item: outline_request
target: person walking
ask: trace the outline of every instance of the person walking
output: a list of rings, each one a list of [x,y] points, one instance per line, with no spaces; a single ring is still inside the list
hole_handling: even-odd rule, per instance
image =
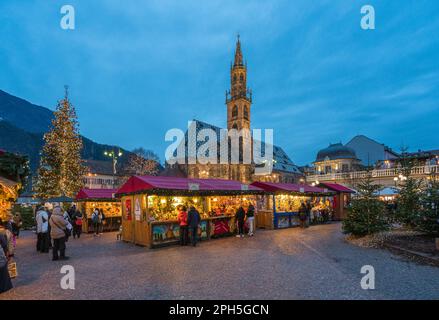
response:
[[[311,216],[312,210],[312,206],[310,201],[307,201],[306,206],[306,212],[307,216],[306,219],[306,226],[309,227],[311,223]]]
[[[242,206],[240,206],[236,212],[235,216],[235,220],[237,224],[238,233],[237,233],[236,237],[240,237],[243,238],[244,236],[244,232],[245,216],[245,212]]]
[[[52,261],[60,260],[66,260],[70,258],[65,255],[66,245],[66,237],[67,239],[66,231],[69,224],[63,216],[63,212],[59,206],[56,206],[53,210],[53,212],[50,218],[49,223],[51,227],[51,237],[54,243],[53,246],[53,256]]]
[[[104,228],[105,223],[106,225],[106,217],[102,208],[100,209],[99,210],[99,220],[100,234],[103,234]]]
[[[83,218],[82,213],[78,210],[77,209],[74,215],[73,235],[73,239],[77,237],[79,239],[81,235],[82,231]]]
[[[254,222],[255,208],[251,202],[248,207],[246,215],[246,219],[248,226],[249,230],[248,234],[249,236],[253,236],[255,227],[254,226]]]
[[[22,224],[22,219],[20,214],[18,213],[16,213],[13,218],[12,229],[12,231],[15,237],[18,238],[19,238],[20,228],[21,230]]]
[[[307,213],[307,209],[306,205],[302,202],[300,207],[299,210],[299,216],[300,226],[301,228],[305,228],[306,226]]]
[[[6,230],[3,224],[3,221],[0,220],[0,294],[9,290],[13,288],[12,281],[11,281],[8,269],[8,264],[10,260],[9,245],[8,240],[6,234]]]
[[[199,212],[194,208],[196,207],[191,206],[188,212],[187,224],[191,235],[192,246],[196,246],[198,234],[198,227],[201,219],[200,216]]]
[[[180,237],[180,245],[184,246],[187,245],[188,239],[188,215],[186,206],[182,205],[181,204],[178,208],[178,212],[177,219],[179,223],[180,231],[179,233]]]
[[[92,214],[91,219],[93,223],[95,235],[94,233],[95,238],[97,236],[99,236],[100,213],[98,208],[95,208]]]
[[[49,222],[48,224],[49,218],[48,214],[44,209],[44,207],[40,207],[37,212],[36,218],[37,226],[37,251],[41,252],[42,253],[48,253],[49,251]]]

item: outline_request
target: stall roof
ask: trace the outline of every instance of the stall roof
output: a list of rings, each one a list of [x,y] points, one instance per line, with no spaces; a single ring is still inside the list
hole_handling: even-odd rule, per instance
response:
[[[196,179],[175,177],[157,176],[133,176],[115,193],[118,195],[144,192],[149,193],[172,193],[176,194],[181,193],[201,194],[224,193],[239,193],[243,194],[248,193],[262,193],[263,190],[255,186],[244,184],[238,181],[218,179]]]
[[[338,192],[351,193],[355,193],[355,191],[343,185],[334,183],[328,183],[324,182],[326,183],[319,183],[319,186],[322,186],[330,190]]]
[[[90,200],[114,200],[114,196],[117,191],[117,189],[89,189],[85,188],[80,190],[76,196],[76,200],[83,200],[81,201]]]
[[[307,185],[299,184],[283,183],[261,182],[254,182],[250,185],[258,187],[266,191],[271,192],[282,192],[303,193],[307,193],[320,194],[327,193],[324,189]]]

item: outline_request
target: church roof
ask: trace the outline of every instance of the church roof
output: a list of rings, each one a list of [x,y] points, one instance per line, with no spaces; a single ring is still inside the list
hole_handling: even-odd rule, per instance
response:
[[[289,157],[283,149],[277,145],[273,145],[273,171],[282,171],[284,172],[302,174],[298,167]],[[220,144],[220,131],[223,129],[221,128],[205,122],[194,119],[193,122],[196,125],[195,130],[195,135],[197,136],[199,131],[205,129],[210,129],[216,132],[217,139],[216,144],[218,145]],[[196,152],[200,146],[208,142],[201,141],[197,141],[196,146],[196,150],[193,150],[192,154],[196,154]],[[185,136],[185,146],[186,154],[187,156],[188,144],[187,145],[188,138],[188,131],[186,131]],[[262,151],[265,150],[265,142],[261,140],[260,148],[261,146]],[[217,149],[219,157],[220,145]],[[263,152],[259,153],[264,156]]]

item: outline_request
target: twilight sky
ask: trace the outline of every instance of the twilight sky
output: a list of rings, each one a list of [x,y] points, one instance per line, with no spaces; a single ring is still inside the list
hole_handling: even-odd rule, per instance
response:
[[[313,161],[318,150],[333,142],[347,142],[357,134],[364,134],[397,150],[404,144],[411,150],[439,148],[437,135],[439,119],[439,2],[435,0],[361,0],[295,1],[157,0],[139,1],[95,0],[29,1],[1,0],[0,5],[0,89],[39,105],[54,109],[57,100],[63,97],[63,84],[69,84],[71,99],[77,109],[82,134],[100,143],[117,144],[129,150],[140,146],[156,151],[162,159],[169,143],[164,140],[165,132],[172,128],[186,129],[188,120],[194,118],[220,126],[226,126],[225,90],[229,88],[229,70],[238,31],[241,36],[244,57],[248,62],[248,86],[253,89],[252,128],[273,128],[275,142],[283,148],[299,166]],[[76,29],[67,31],[60,28],[60,7],[65,4],[74,5],[76,12]],[[373,5],[376,12],[376,30],[360,29],[360,8],[367,3]]]

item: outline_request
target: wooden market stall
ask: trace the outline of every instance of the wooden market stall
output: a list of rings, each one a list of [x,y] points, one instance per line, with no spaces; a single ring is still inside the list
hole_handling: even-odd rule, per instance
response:
[[[13,181],[0,176],[0,217],[3,221],[10,217],[6,215],[11,214],[11,210],[18,196],[19,183]]]
[[[122,212],[120,199],[115,198],[116,189],[81,189],[76,197],[76,201],[78,209],[83,215],[83,223],[82,228],[83,232],[94,232],[94,227],[91,218],[94,208],[103,209],[105,217],[103,224],[103,231],[113,231],[118,230],[122,222]]]
[[[317,187],[301,184],[282,183],[260,182],[253,182],[251,185],[262,189],[267,193],[263,196],[258,198],[257,205],[256,225],[258,228],[273,229],[293,227],[299,225],[298,214],[299,208],[302,202],[310,202],[312,209],[316,214],[321,211],[330,209],[333,192]]]
[[[343,185],[334,183],[328,183],[319,183],[319,187],[327,189],[331,191],[335,192],[333,204],[334,210],[334,215],[333,220],[343,220],[346,216],[347,212],[346,211],[351,199],[351,195],[356,192],[355,191]]]
[[[193,206],[199,211],[202,219],[199,230],[199,238],[206,240],[212,238],[230,235],[235,232],[235,225],[234,216],[237,209],[240,205],[245,206],[256,201],[256,195],[264,193],[260,188],[243,184],[237,181],[214,179],[197,179],[157,176],[132,176],[117,192],[117,197],[121,197],[122,209],[122,240],[144,246],[155,247],[177,243],[179,238],[179,227],[176,208],[180,203],[188,207]]]

